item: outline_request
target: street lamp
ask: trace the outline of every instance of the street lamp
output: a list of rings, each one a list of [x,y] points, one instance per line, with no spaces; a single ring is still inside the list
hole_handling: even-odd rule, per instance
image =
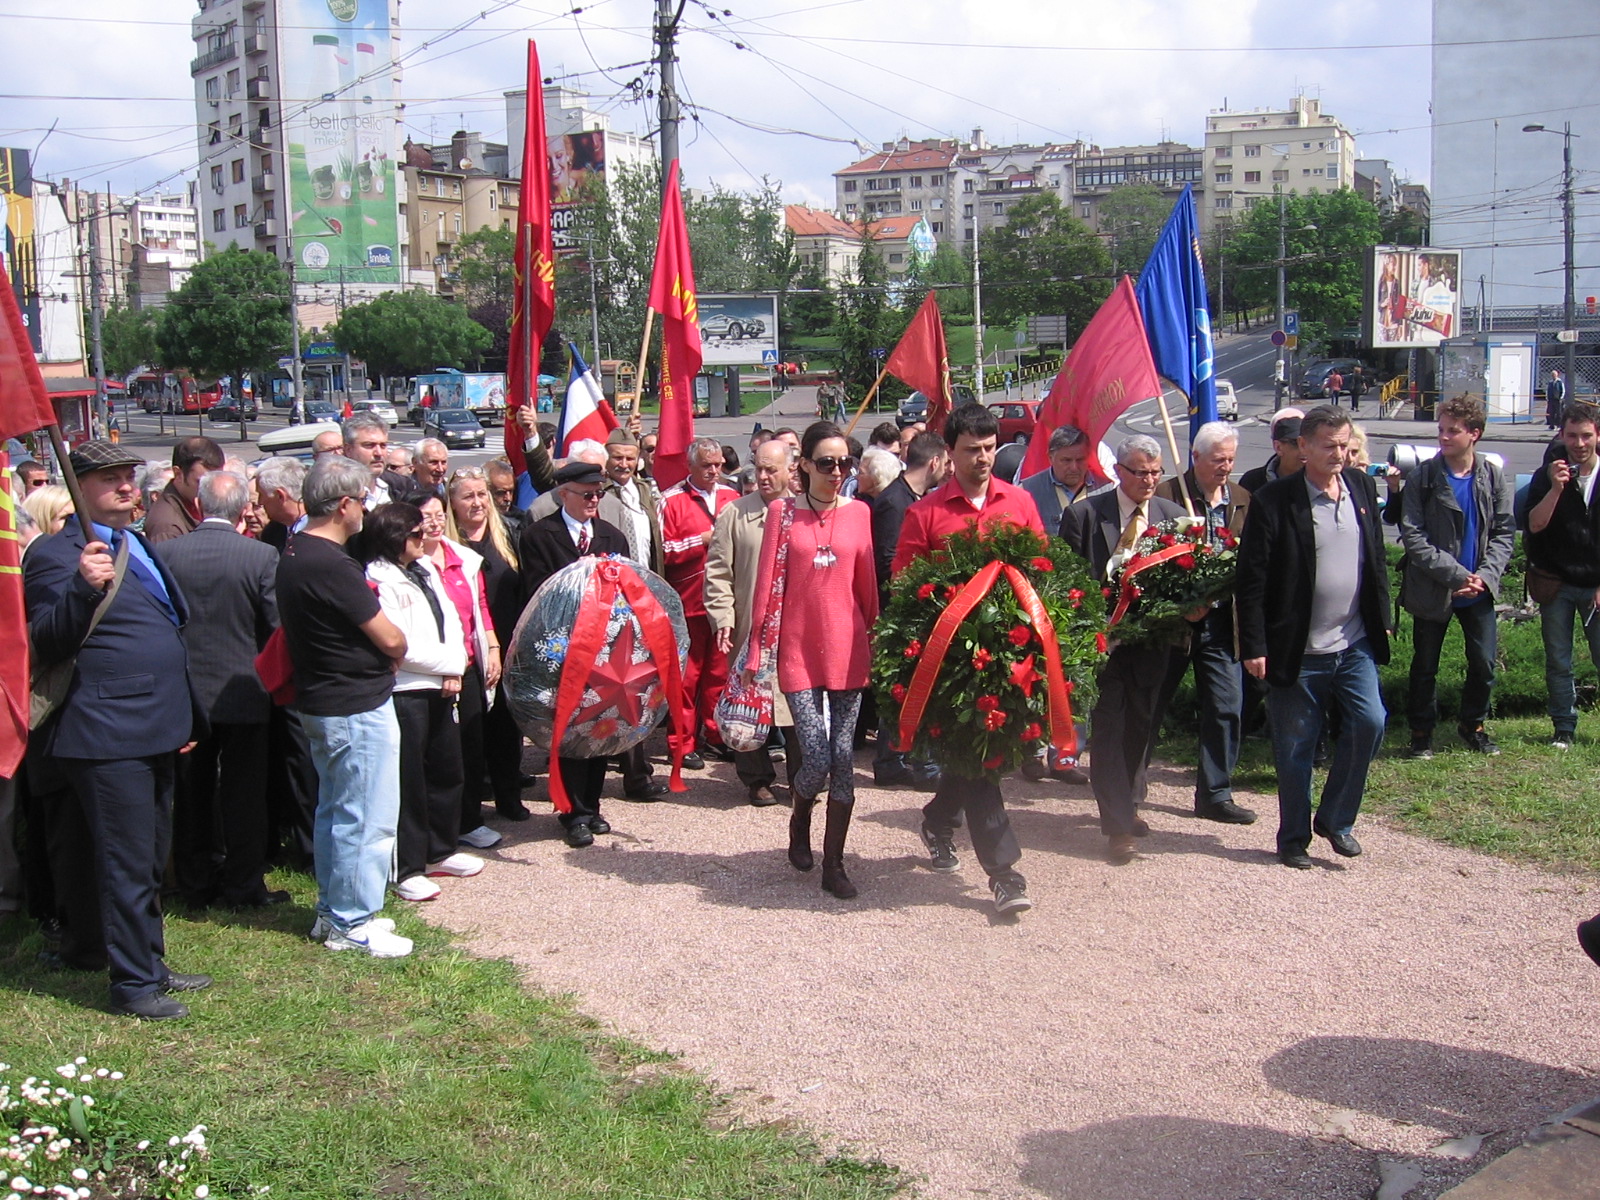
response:
[[[1541,124],[1525,124],[1522,131],[1526,133],[1548,132],[1563,137],[1563,174],[1562,197],[1564,252],[1564,291],[1563,314],[1564,365],[1565,386],[1569,400],[1576,398],[1577,376],[1576,372],[1575,287],[1574,246],[1575,239],[1572,152],[1572,134],[1569,122],[1565,122],[1560,133]]]

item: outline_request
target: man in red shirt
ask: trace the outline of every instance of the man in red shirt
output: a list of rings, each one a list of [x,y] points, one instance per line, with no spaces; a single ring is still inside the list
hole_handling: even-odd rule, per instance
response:
[[[907,510],[891,569],[897,574],[914,559],[941,549],[949,536],[973,524],[984,526],[1006,521],[1045,533],[1032,495],[993,476],[999,429],[996,416],[981,404],[969,403],[956,408],[947,421],[944,434],[951,458],[951,477]],[[962,777],[946,770],[937,791],[924,809],[920,833],[934,871],[949,873],[959,868],[952,841],[956,817],[964,811],[977,858],[987,874],[999,913],[1019,913],[1032,907],[1024,878],[1014,869],[1021,852],[1010,825],[998,784],[985,778]]]
[[[695,770],[704,766],[704,754],[732,762],[732,753],[723,747],[713,721],[714,709],[727,678],[727,655],[717,649],[714,630],[704,604],[704,580],[708,549],[716,517],[726,505],[738,499],[740,493],[718,482],[724,461],[720,444],[713,438],[697,438],[687,447],[688,477],[662,494],[660,515],[665,577],[681,596],[690,639],[690,650],[684,673],[684,695],[694,714],[694,729],[699,740],[699,752],[686,755],[683,764]]]

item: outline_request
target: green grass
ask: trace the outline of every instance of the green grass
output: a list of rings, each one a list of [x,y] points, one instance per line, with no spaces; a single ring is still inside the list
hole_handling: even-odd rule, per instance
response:
[[[164,1025],[139,1023],[104,1012],[104,976],[46,970],[35,959],[43,941],[19,918],[0,922],[0,1057],[23,1073],[42,1074],[77,1055],[128,1074],[120,1110],[137,1136],[165,1136],[204,1122],[213,1151],[208,1180],[213,1195],[241,1195],[269,1184],[273,1195],[306,1200],[363,1197],[705,1197],[774,1196],[866,1200],[889,1196],[903,1185],[894,1169],[878,1163],[822,1158],[813,1143],[783,1128],[740,1124],[702,1080],[648,1050],[602,1033],[569,1003],[525,988],[512,964],[473,957],[409,914],[400,913],[401,930],[419,943],[411,959],[387,961],[330,952],[306,939],[312,885],[303,875],[275,879],[294,890],[296,903],[265,916],[173,915],[167,919],[168,958],[177,969],[215,974],[217,986],[192,998],[190,1020]]]

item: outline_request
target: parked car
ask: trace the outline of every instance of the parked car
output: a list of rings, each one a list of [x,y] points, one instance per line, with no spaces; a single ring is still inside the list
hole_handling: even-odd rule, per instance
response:
[[[1042,402],[1037,400],[1025,401],[1001,401],[988,406],[1000,421],[999,442],[1025,444],[1030,440],[1037,425],[1038,412]]]
[[[440,410],[430,410],[422,428],[424,436],[436,438],[452,449],[461,448],[483,448],[487,442],[485,429],[475,414],[466,409],[449,408]]]
[[[234,398],[229,396],[208,410],[207,415],[213,422],[238,423],[241,419],[240,406]],[[258,408],[253,398],[244,402],[243,420],[254,420],[258,418]]]
[[[1318,360],[1309,365],[1302,374],[1298,390],[1299,397],[1303,399],[1331,399],[1327,387],[1328,378],[1335,369],[1346,378],[1357,367],[1362,365],[1357,359],[1349,358]],[[1363,370],[1369,381],[1375,376],[1363,366]]]
[[[927,420],[928,398],[919,391],[913,391],[906,399],[902,401],[896,415],[897,425],[902,429]],[[972,389],[964,385],[953,385],[951,389],[953,404],[957,406],[975,401],[976,397]]]
[[[737,340],[760,337],[765,333],[765,321],[754,317],[742,318],[732,318],[724,314],[718,314],[705,319],[701,326],[701,332],[705,336],[721,339]]]
[[[379,416],[392,428],[399,423],[399,416],[394,406],[384,398],[366,398],[352,401],[352,408],[355,413],[371,412]]]
[[[278,456],[295,457],[309,463],[313,459],[312,442],[321,431],[318,424],[304,424],[297,426],[289,426],[273,429],[261,435],[256,442],[258,449],[264,457]]]
[[[1230,380],[1218,378],[1215,384],[1217,413],[1219,418],[1231,421],[1237,421],[1239,415],[1238,402],[1234,387]]]
[[[331,400],[307,400],[303,406],[303,424],[326,423],[338,424],[342,421],[340,410]],[[293,419],[291,414],[291,424]]]

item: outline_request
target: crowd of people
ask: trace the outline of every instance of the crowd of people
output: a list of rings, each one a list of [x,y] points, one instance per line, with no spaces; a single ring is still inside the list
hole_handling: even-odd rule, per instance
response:
[[[688,446],[688,478],[662,491],[651,479],[655,437],[620,430],[551,458],[552,430],[521,409],[526,475],[504,460],[454,471],[440,442],[393,447],[382,418],[361,412],[319,435],[314,458],[238,462],[207,437],[184,438],[160,465],[111,443],[86,442],[70,456],[87,510],[77,515],[35,463],[16,469],[36,690],[51,700],[1,812],[0,905],[25,906],[51,937],[50,961],[66,969],[108,971],[114,1010],[149,1019],[177,1018],[209,979],[167,966],[160,914],[166,901],[254,908],[288,900],[264,881],[275,862],[312,870],[318,890],[312,937],[333,950],[401,958],[413,948],[382,913],[388,896],[420,903],[481,874],[502,822],[528,821],[529,768],[559,772],[571,809],[558,815],[566,844],[580,850],[612,831],[600,808],[609,772],[627,801],[656,802],[667,794],[642,745],[614,758],[530,754],[508,703],[503,659],[527,601],[555,572],[587,555],[623,555],[661,575],[681,598],[689,638],[679,735],[689,770],[728,761],[753,807],[789,802],[788,863],[813,871],[812,810],[825,800],[820,887],[842,901],[858,895],[844,861],[854,800],[854,753],[877,731],[874,782],[929,792],[919,833],[931,870],[957,871],[956,831],[964,824],[1001,914],[1033,906],[999,784],[902,753],[870,694],[871,628],[897,573],[965,527],[1006,522],[1061,536],[1108,584],[1149,525],[1190,515],[1193,536],[1240,549],[1236,596],[1194,611],[1181,638],[1111,645],[1087,721],[1088,769],[1057,747],[1023,766],[1027,778],[1091,786],[1111,863],[1138,858],[1149,763],[1169,701],[1192,666],[1198,705],[1195,816],[1238,825],[1256,821],[1231,790],[1242,734],[1264,702],[1279,785],[1278,860],[1304,870],[1318,836],[1342,857],[1363,853],[1353,830],[1387,717],[1377,682],[1394,622],[1382,522],[1398,524],[1405,557],[1399,595],[1416,628],[1407,712],[1412,757],[1432,754],[1440,649],[1452,620],[1461,624],[1469,662],[1456,728],[1470,751],[1498,753],[1485,725],[1494,683],[1496,603],[1517,532],[1509,477],[1475,448],[1486,424],[1480,404],[1460,398],[1438,406],[1439,455],[1381,496],[1347,410],[1332,404],[1275,418],[1272,459],[1234,481],[1238,432],[1222,422],[1200,428],[1186,469],[1169,477],[1159,444],[1136,434],[1115,447],[1114,480],[1097,488],[1081,430],[1051,431],[1046,469],[1013,483],[996,476],[997,417],[977,403],[958,406],[939,433],[880,424],[864,446],[830,421],[752,434],[744,467],[735,448],[703,436]],[[1554,746],[1573,741],[1572,636],[1578,620],[1600,666],[1596,409],[1569,404],[1547,466],[1534,480],[1524,514],[1531,590],[1541,605]],[[715,716],[730,674],[776,682],[773,735],[758,749],[730,749]],[[1312,769],[1330,747],[1327,777],[1314,806]],[[1600,962],[1600,927],[1584,943]]]

